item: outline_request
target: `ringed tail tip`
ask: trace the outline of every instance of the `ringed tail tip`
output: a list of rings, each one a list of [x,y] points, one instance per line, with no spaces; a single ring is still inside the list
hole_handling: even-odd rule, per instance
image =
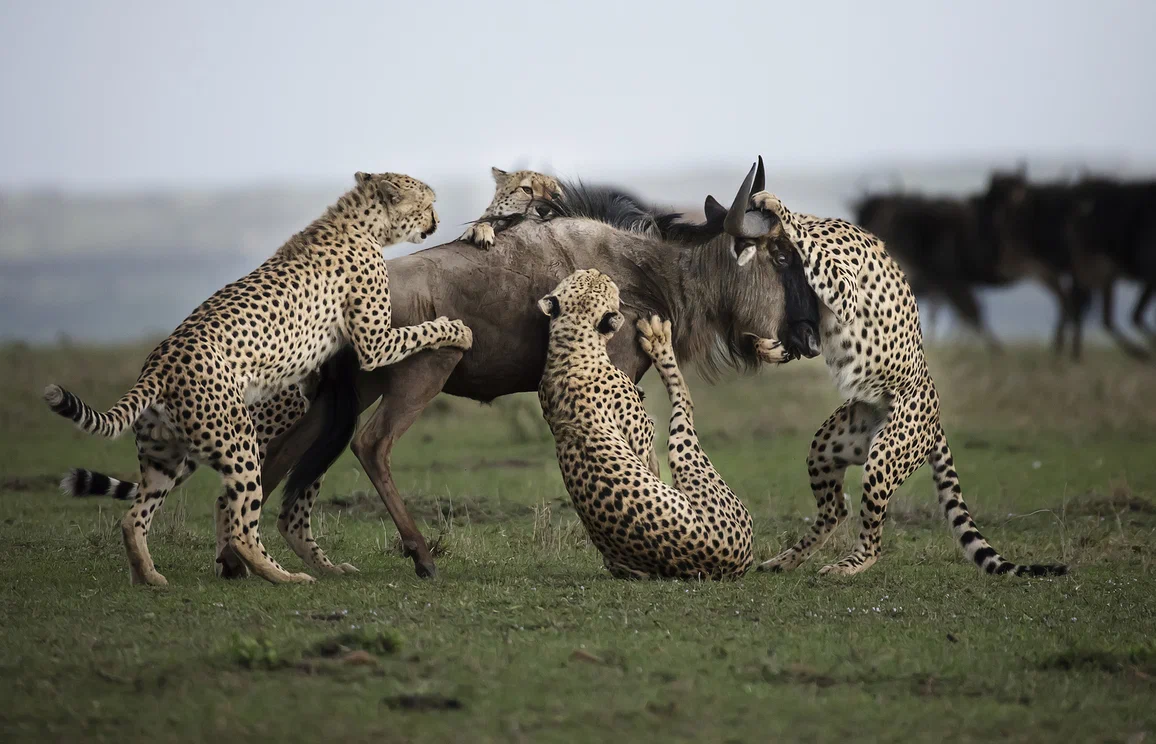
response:
[[[45,387],[43,394],[43,398],[50,406],[54,408],[60,405],[64,400],[65,395],[63,389],[59,386],[55,384],[50,384]]]

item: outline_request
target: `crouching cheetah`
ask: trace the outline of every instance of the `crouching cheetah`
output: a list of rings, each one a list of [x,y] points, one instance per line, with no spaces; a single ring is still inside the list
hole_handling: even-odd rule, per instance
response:
[[[655,430],[630,378],[611,363],[605,346],[623,322],[616,284],[598,270],[581,270],[564,279],[553,292],[538,303],[550,320],[547,360],[539,390],[542,412],[554,435],[562,477],[581,520],[611,573],[617,578],[722,578],[743,576],[752,563],[750,514],[715,470],[700,446],[693,426],[691,397],[677,366],[670,336],[670,323],[656,318],[639,322],[640,342],[662,377],[672,404],[668,457],[675,487],[665,485],[648,465]]]
[[[147,542],[149,528],[167,493],[187,472],[190,458],[217,470],[226,488],[215,509],[218,551],[229,550],[256,574],[274,583],[313,581],[309,574],[288,572],[270,558],[259,537],[259,519],[263,498],[260,479],[262,442],[268,423],[251,413],[249,406],[279,395],[309,375],[346,343],[352,344],[360,367],[368,370],[400,361],[420,350],[448,346],[470,348],[473,336],[463,323],[442,318],[411,327],[393,328],[383,247],[404,241],[419,242],[438,227],[432,188],[406,175],[357,173],[355,185],[310,226],[293,237],[256,270],[212,295],[149,355],[136,384],[106,414],[95,411],[76,396],[53,384],[47,387],[44,397],[53,410],[88,432],[112,438],[133,424],[142,476],[133,505],[121,524],[133,583],[167,584],[150,557]]]
[[[488,250],[494,246],[496,223],[498,231],[503,227],[502,223],[510,218],[527,214],[534,203],[555,200],[561,197],[561,187],[558,181],[552,177],[529,170],[521,170],[510,173],[494,167],[491,172],[495,182],[495,195],[483,215],[459,238],[483,250]]]
[[[822,545],[847,514],[843,491],[844,474],[849,465],[865,466],[858,543],[851,554],[819,572],[853,576],[878,561],[882,528],[890,495],[924,462],[930,464],[940,506],[965,554],[986,573],[1041,575],[1066,573],[1064,565],[1019,565],[1004,559],[981,535],[966,506],[940,417],[940,399],[927,367],[915,299],[903,273],[876,237],[845,221],[792,213],[772,194],[762,190],[750,199],[755,211],[747,213],[744,227],[729,226],[739,248],[768,249],[786,243],[800,253],[808,281],[820,299],[820,344],[827,366],[845,400],[816,433],[807,461],[811,487],[820,512],[808,536],[759,566],[760,570],[786,571],[797,567]]]

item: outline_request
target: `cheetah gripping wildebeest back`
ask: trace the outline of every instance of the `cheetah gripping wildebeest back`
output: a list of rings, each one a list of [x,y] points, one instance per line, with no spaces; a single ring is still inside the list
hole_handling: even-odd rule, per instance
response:
[[[735,250],[741,262],[760,250],[774,251],[788,245],[800,254],[808,281],[820,300],[820,346],[830,373],[846,400],[817,431],[807,461],[811,487],[820,512],[810,532],[794,545],[758,567],[762,570],[783,571],[796,568],[824,543],[847,514],[843,491],[844,474],[848,465],[864,465],[859,541],[851,554],[820,572],[851,575],[867,569],[878,560],[888,501],[895,490],[925,461],[931,468],[941,508],[965,554],[987,573],[1037,576],[1067,573],[1064,565],[1019,565],[1006,560],[982,537],[968,511],[940,419],[940,401],[923,352],[921,331],[915,299],[902,271],[875,236],[843,220],[822,218],[790,212],[776,196],[763,190],[763,171],[761,157],[738,195],[744,201],[749,198],[754,209],[743,215],[732,209],[725,228],[736,240]]]
[[[142,478],[132,507],[121,523],[133,583],[167,584],[150,557],[147,542],[148,529],[169,490],[189,472],[189,459],[216,469],[226,486],[216,508],[217,550],[230,549],[256,574],[274,583],[312,581],[308,574],[288,572],[269,557],[258,535],[262,501],[261,454],[268,425],[249,410],[272,398],[301,399],[293,385],[307,377],[344,344],[351,344],[361,367],[368,370],[400,361],[419,351],[450,346],[469,349],[473,336],[463,323],[442,318],[409,327],[393,328],[383,247],[405,241],[419,242],[437,229],[433,189],[406,175],[357,173],[355,185],[311,225],[293,237],[256,270],[212,295],[149,355],[136,384],[106,414],[95,411],[76,396],[52,384],[43,395],[53,410],[88,432],[112,438],[133,424]]]
[[[659,480],[651,457],[654,429],[631,378],[610,362],[606,344],[623,323],[617,285],[606,275],[591,269],[578,271],[563,280],[552,293],[539,301],[540,308],[550,319],[547,358],[539,389],[541,407],[554,437],[563,480],[587,532],[613,575],[620,578],[676,577],[717,579],[742,576],[752,564],[751,518],[746,508],[725,484],[699,445],[693,424],[691,397],[675,360],[669,321],[639,320],[640,342],[661,376],[672,402],[669,442],[669,462],[674,488]]]
[[[501,230],[508,220],[526,215],[535,204],[540,205],[560,199],[562,193],[561,186],[555,178],[529,170],[509,172],[493,167],[491,171],[495,184],[495,192],[491,202],[481,217],[472,224],[460,238],[483,250],[489,250],[494,244],[496,230]]]

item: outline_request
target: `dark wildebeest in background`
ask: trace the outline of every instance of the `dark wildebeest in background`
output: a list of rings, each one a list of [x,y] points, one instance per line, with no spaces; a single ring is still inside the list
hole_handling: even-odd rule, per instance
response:
[[[1156,293],[1156,181],[1123,181],[1102,177],[1085,177],[1075,188],[1075,197],[1069,224],[1075,252],[1077,285],[1074,300],[1075,324],[1081,324],[1094,292],[1099,291],[1102,301],[1102,326],[1122,348],[1137,357],[1147,357],[1147,352],[1134,344],[1115,325],[1114,284],[1120,277],[1140,282],[1142,290],[1131,313],[1132,327],[1151,343],[1156,343],[1156,331],[1145,324],[1145,311]]]
[[[987,325],[976,292],[977,287],[1001,287],[1019,278],[1001,274],[996,239],[977,199],[964,200],[905,194],[878,194],[865,196],[852,205],[856,223],[882,239],[890,252],[901,265],[916,296],[925,299],[929,305],[929,332],[935,328],[940,302],[948,304],[966,325],[984,339],[991,349],[999,349],[998,341]]]
[[[296,462],[283,509],[292,508],[293,500],[320,476],[349,443],[399,529],[402,543],[419,576],[433,576],[436,567],[424,539],[408,512],[389,471],[392,447],[439,392],[486,402],[504,395],[537,390],[545,359],[549,325],[535,303],[575,269],[594,268],[610,276],[619,285],[626,327],[655,314],[671,320],[678,361],[696,363],[712,372],[724,364],[740,367],[758,364],[749,334],[780,339],[795,356],[818,355],[818,302],[797,259],[782,267],[763,254],[742,268],[735,259],[733,239],[722,232],[727,210],[708,198],[704,225],[681,224],[676,214],[662,214],[619,192],[569,184],[551,211],[561,216],[545,221],[533,213],[497,236],[495,247],[486,253],[462,242],[453,242],[389,261],[393,323],[400,326],[443,315],[462,319],[474,332],[474,345],[468,352],[446,349],[421,353],[399,364],[364,373],[345,364],[346,377],[331,370],[308,414],[294,429],[269,445],[261,479],[268,494]],[[617,334],[607,347],[613,363],[637,381],[650,365],[632,333]],[[382,402],[356,437],[352,436],[358,414],[380,397]],[[746,211],[745,196],[730,208]],[[223,574],[237,573],[237,566],[223,565]]]

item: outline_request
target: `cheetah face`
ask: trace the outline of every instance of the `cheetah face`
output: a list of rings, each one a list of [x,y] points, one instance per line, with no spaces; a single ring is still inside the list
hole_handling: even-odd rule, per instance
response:
[[[359,172],[355,177],[358,185],[369,198],[377,201],[384,206],[388,217],[389,225],[384,241],[390,245],[405,242],[419,244],[437,230],[439,219],[433,206],[436,196],[432,188],[423,182],[406,175],[393,173],[372,174]]]
[[[594,269],[576,271],[561,282],[552,293],[538,301],[539,308],[550,318],[551,333],[561,329],[582,331],[595,330],[604,342],[608,342],[625,321],[621,313],[618,288],[610,277]]]
[[[536,211],[539,217],[544,217],[550,212],[548,207],[544,202],[561,198],[561,187],[558,181],[552,177],[529,170],[523,170],[510,173],[494,167],[491,171],[496,185],[495,194],[486,214],[495,217],[506,217],[525,214],[537,205]]]

